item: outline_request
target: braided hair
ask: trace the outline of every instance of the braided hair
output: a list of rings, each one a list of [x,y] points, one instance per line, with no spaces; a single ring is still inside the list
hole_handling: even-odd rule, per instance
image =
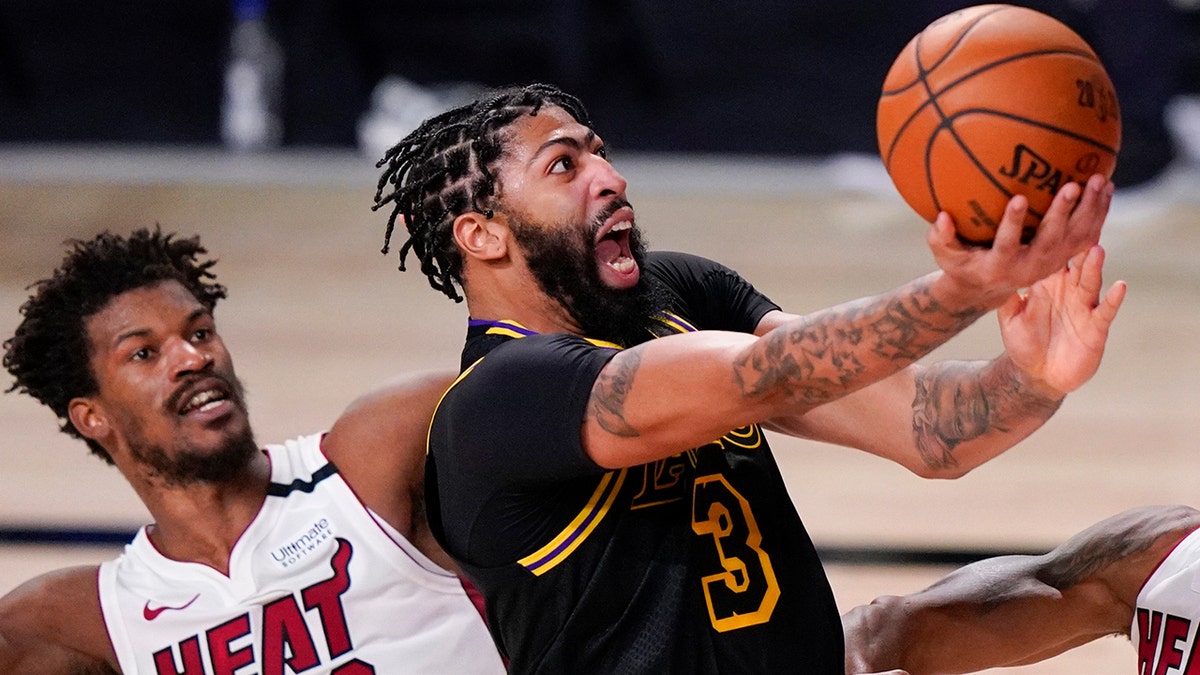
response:
[[[95,394],[100,388],[89,365],[91,352],[85,323],[120,294],[168,280],[179,281],[210,312],[227,292],[210,271],[216,260],[199,261],[196,257],[207,252],[196,237],[181,239],[156,229],[138,229],[126,238],[105,231],[89,241],[68,240],[69,250],[52,276],[30,285],[34,292],[19,309],[24,318],[12,337],[4,342],[3,365],[16,381],[7,391],[19,391],[29,395],[53,410],[60,422],[60,431],[77,438],[83,437],[69,420],[68,410],[71,399]],[[112,465],[111,456],[97,442],[84,438],[91,451]]]
[[[394,206],[387,223],[383,252],[388,253],[397,220],[402,220],[410,235],[399,251],[400,270],[405,271],[405,260],[410,250],[415,254],[431,286],[457,302],[463,301],[454,285],[461,287],[462,258],[453,241],[452,224],[457,216],[469,211],[476,211],[492,218],[491,199],[496,193],[495,163],[503,156],[507,128],[522,115],[536,116],[544,105],[554,105],[562,108],[583,125],[591,126],[586,110],[577,98],[547,83],[498,89],[473,102],[430,118],[388,151],[376,166],[384,169],[378,183],[373,211],[391,202]]]

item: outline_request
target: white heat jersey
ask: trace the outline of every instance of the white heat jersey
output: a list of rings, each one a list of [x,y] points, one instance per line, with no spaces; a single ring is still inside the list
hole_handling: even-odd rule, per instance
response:
[[[1196,530],[1180,541],[1149,578],[1138,595],[1131,635],[1135,647],[1138,651],[1138,675],[1200,675],[1200,642],[1197,638],[1197,630],[1200,625],[1200,530]]]
[[[118,559],[100,565],[99,588],[104,620],[124,674],[265,675],[288,673],[355,675],[371,673],[501,673],[505,671],[479,613],[456,576],[438,567],[365,508],[320,450],[320,434],[266,448],[271,461],[271,484],[263,506],[231,551],[229,577],[203,564],[170,560],[157,552],[143,527]]]

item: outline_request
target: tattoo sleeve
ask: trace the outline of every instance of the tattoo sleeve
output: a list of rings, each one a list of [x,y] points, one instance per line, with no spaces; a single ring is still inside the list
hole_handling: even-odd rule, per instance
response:
[[[634,348],[622,352],[616,372],[609,374],[602,372],[593,386],[588,414],[595,418],[600,427],[611,434],[622,437],[637,437],[640,433],[625,419],[625,407],[634,377],[641,364],[641,357],[638,349]]]
[[[1043,422],[1054,414],[1061,403],[1061,399],[1050,399],[1025,387],[1020,373],[1004,358],[997,362],[949,362],[937,364],[921,372],[916,379],[916,390],[912,406],[914,441],[928,467],[940,469],[958,466],[953,451],[960,443],[980,437],[990,432],[1006,432],[1017,422],[1032,420]]]
[[[926,276],[891,293],[846,304],[802,317],[765,335],[746,356],[735,364],[734,376],[745,397],[754,398],[780,393],[801,405],[819,405],[879,380],[909,365],[966,328],[987,310],[981,307],[955,312],[941,304],[931,293],[932,277]]]

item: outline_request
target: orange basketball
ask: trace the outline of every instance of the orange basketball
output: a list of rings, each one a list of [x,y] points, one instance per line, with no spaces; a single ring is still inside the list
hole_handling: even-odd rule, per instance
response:
[[[969,7],[934,21],[906,45],[886,75],[877,111],[877,133],[881,156],[891,178],[905,201],[930,223],[942,209],[953,216],[961,238],[972,243],[990,244],[1009,197],[1021,193],[1029,199],[1025,235],[1032,235],[1058,189],[1069,181],[1083,182],[1094,173],[1112,176],[1121,140],[1119,105],[1109,77],[1091,47],[1067,26],[1046,15],[1027,8],[1000,4]]]

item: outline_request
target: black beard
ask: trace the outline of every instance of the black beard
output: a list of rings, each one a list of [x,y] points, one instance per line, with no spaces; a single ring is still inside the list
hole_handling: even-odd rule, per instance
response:
[[[251,433],[247,432],[232,439],[215,453],[201,453],[189,450],[179,450],[172,458],[161,448],[151,448],[143,450],[132,448],[132,456],[150,467],[169,484],[180,486],[200,483],[219,484],[228,482],[241,475],[259,449]]]
[[[529,269],[544,292],[563,307],[587,337],[608,341],[627,347],[642,343],[651,337],[655,321],[653,317],[667,307],[666,294],[645,272],[646,243],[636,225],[630,232],[630,251],[642,272],[639,282],[631,289],[614,289],[604,284],[600,277],[595,255],[594,232],[619,208],[627,204],[622,200],[616,200],[595,219],[592,228],[576,225],[538,226],[509,213],[511,230],[525,254]]]
[[[169,484],[180,486],[199,483],[219,484],[227,482],[241,475],[259,450],[251,429],[247,424],[245,430],[227,439],[225,444],[215,452],[201,452],[185,447],[176,447],[174,453],[169,454],[161,448],[152,447],[135,433],[130,435],[130,452],[133,458],[150,467]],[[238,405],[244,405],[244,391],[240,381],[233,377],[231,383]]]

